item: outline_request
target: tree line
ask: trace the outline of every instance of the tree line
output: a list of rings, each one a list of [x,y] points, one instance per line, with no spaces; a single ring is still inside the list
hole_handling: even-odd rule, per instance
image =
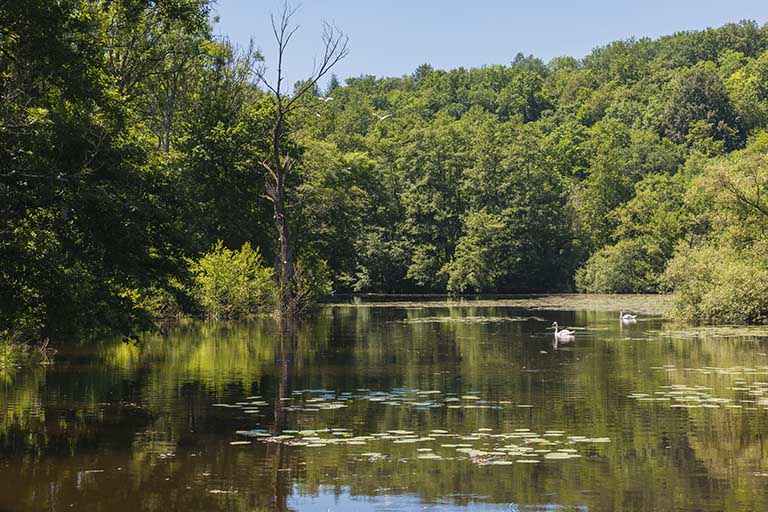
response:
[[[278,90],[264,79],[278,68],[254,49],[280,34],[254,34],[255,45],[243,49],[213,34],[209,0],[31,0],[0,5],[0,329],[60,338],[105,329],[130,332],[162,315],[206,312],[206,303],[233,299],[227,291],[243,272],[216,273],[237,261],[264,282],[263,267],[280,277],[291,262],[285,281],[294,299],[302,294],[309,302],[332,289],[338,292],[401,292],[504,293],[562,291],[654,293],[676,291],[675,312],[682,317],[702,320],[761,321],[768,310],[766,268],[768,112],[768,27],[749,21],[654,39],[629,39],[597,48],[584,58],[558,57],[548,62],[518,53],[509,64],[443,71],[424,64],[406,77],[359,76],[341,81],[327,72]],[[281,239],[274,187],[282,187],[283,214],[290,227]],[[263,297],[263,293],[240,282],[243,297]],[[295,96],[302,100],[286,117],[280,113]],[[282,304],[285,286],[280,285],[271,296]]]

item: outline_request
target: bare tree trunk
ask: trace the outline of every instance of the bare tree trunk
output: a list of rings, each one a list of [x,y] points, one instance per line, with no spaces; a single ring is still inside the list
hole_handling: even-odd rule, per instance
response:
[[[294,284],[295,276],[294,250],[290,238],[284,203],[284,197],[278,197],[274,204],[274,219],[278,234],[280,257],[279,277],[280,285],[279,310],[281,314],[289,315],[293,313],[296,307],[295,300],[295,288]]]
[[[299,310],[296,293],[295,270],[295,252],[289,226],[289,214],[286,204],[285,184],[293,165],[291,158],[281,153],[287,136],[287,121],[291,113],[300,108],[312,107],[312,98],[307,98],[319,80],[329,72],[331,68],[348,54],[348,37],[328,24],[324,24],[323,43],[323,56],[306,81],[292,94],[287,94],[282,90],[283,74],[283,60],[288,43],[298,27],[291,24],[291,18],[297,10],[285,3],[279,22],[272,16],[272,28],[278,47],[278,56],[276,81],[272,83],[265,78],[265,68],[261,68],[256,71],[257,77],[274,95],[276,106],[271,145],[271,162],[262,162],[262,166],[267,172],[265,185],[267,198],[274,204],[274,219],[279,241],[279,258],[277,271],[279,278],[279,295],[278,314],[282,317],[289,317],[297,314]],[[321,103],[314,97],[315,106]]]

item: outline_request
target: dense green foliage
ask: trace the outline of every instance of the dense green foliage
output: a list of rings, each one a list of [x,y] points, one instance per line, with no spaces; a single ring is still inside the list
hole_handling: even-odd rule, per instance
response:
[[[272,269],[264,265],[260,252],[252,248],[247,241],[240,250],[229,250],[220,240],[213,249],[197,261],[193,262],[191,269],[194,277],[199,302],[208,317],[214,319],[229,319],[246,318],[273,307],[277,291]]]
[[[742,147],[752,155],[765,155],[768,52],[768,29],[747,21],[701,32],[677,34],[657,40],[628,40],[601,47],[581,61],[562,57],[547,63],[519,54],[510,65],[444,72],[423,65],[411,77],[380,79],[360,76],[329,92],[335,99],[317,122],[316,134],[345,151],[363,152],[374,159],[380,185],[366,189],[378,199],[380,220],[362,210],[363,230],[354,229],[346,246],[361,247],[354,257],[355,273],[346,273],[354,289],[386,291],[394,289],[464,292],[510,292],[567,290],[616,293],[649,293],[679,289],[679,301],[686,302],[684,279],[700,280],[686,248],[712,245],[734,247],[747,264],[763,267],[761,252],[747,248],[760,241],[763,231],[743,227],[759,225],[758,208],[738,192],[715,184],[704,198],[704,180],[718,168],[721,178],[748,187],[738,163]],[[740,314],[677,312],[688,318],[711,321],[762,320],[761,314],[746,314],[746,304]],[[714,305],[727,293],[715,282],[711,307],[739,309],[740,300]],[[753,156],[753,174],[766,169],[763,161]],[[755,201],[760,202],[762,184],[753,180]],[[386,279],[372,280],[382,268],[392,269]],[[677,255],[674,269],[665,275],[669,261]],[[331,264],[340,268],[343,260],[333,258]],[[368,248],[377,247],[374,259]]]
[[[378,79],[370,76],[330,81],[324,95],[333,98],[293,114],[284,153],[297,161],[286,188],[296,255],[304,255],[302,295],[307,303],[330,291],[359,291],[516,292],[565,290],[654,292],[674,288],[693,290],[696,272],[686,252],[707,246],[726,247],[745,265],[763,268],[763,181],[749,182],[764,175],[768,118],[768,28],[745,22],[660,38],[621,41],[596,49],[581,61],[563,56],[548,63],[518,54],[510,64],[441,72],[423,64],[411,76]],[[153,304],[167,304],[169,294],[181,305],[190,280],[186,262],[197,259],[219,240],[231,250],[248,242],[275,263],[276,236],[270,204],[265,200],[262,162],[268,158],[273,96],[260,89],[252,72],[260,56],[211,37],[208,0],[32,1],[0,4],[0,331],[19,330],[59,337],[107,328],[128,332],[153,320]],[[737,318],[730,314],[685,313],[700,319]],[[662,277],[676,250],[681,251],[668,279]]]
[[[768,269],[765,264],[765,255],[758,259],[741,253],[729,247],[717,247],[710,244],[697,247],[687,247],[679,252],[671,262],[667,270],[667,275],[677,292],[675,299],[676,315],[685,319],[715,322],[737,323],[746,322],[766,322],[768,309]]]
[[[179,175],[166,154],[157,150],[164,109],[171,109],[163,87],[179,75],[188,55],[197,53],[208,36],[207,11],[202,1],[164,2],[152,7],[139,1],[101,2],[32,0],[28,2],[4,2],[0,8],[0,204],[0,330],[14,327],[60,338],[79,330],[96,330],[107,326],[127,332],[150,318],[135,301],[136,291],[160,285],[183,265],[183,220],[178,217],[177,186]]]
[[[309,252],[299,257],[296,266],[296,295],[297,305],[299,312],[303,312],[316,305],[319,300],[333,294],[333,286],[332,279],[328,263],[317,254]]]
[[[768,224],[768,203],[764,197],[768,190],[768,156],[765,144],[768,137],[763,135],[746,149],[710,162],[701,174],[693,181],[685,199],[701,226],[691,232],[703,233],[681,242],[674,258],[669,262],[665,277],[675,291],[675,314],[684,319],[712,322],[764,322],[768,321]]]

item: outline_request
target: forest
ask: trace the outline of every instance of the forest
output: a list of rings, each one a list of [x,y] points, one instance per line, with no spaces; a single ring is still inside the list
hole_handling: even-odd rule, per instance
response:
[[[542,292],[672,293],[674,317],[692,321],[762,323],[768,313],[768,26],[743,20],[714,29],[613,42],[582,58],[558,57],[548,62],[510,50],[510,63],[444,71],[423,63],[409,76],[339,78],[329,73],[320,82],[290,84],[294,93],[304,91],[302,105],[287,118],[279,150],[292,164],[285,182],[285,205],[295,259],[294,294],[306,305],[332,293],[399,293],[504,294]],[[216,35],[209,0],[30,0],[0,4],[0,337],[64,339],[109,331],[130,335],[165,317],[185,315],[237,318],[268,310],[276,300],[280,245],[264,162],[274,161],[274,120],[281,107],[260,78],[261,69],[275,70],[256,49],[273,41],[273,34],[253,34],[253,47],[241,48]]]

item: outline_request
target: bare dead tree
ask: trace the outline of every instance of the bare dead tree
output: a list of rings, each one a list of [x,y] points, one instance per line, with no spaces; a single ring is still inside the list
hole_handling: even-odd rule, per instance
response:
[[[300,26],[293,24],[291,20],[298,9],[285,3],[279,18],[271,17],[273,31],[278,51],[276,76],[273,82],[266,78],[266,67],[261,67],[256,70],[256,75],[260,82],[273,94],[276,104],[271,130],[271,152],[270,159],[260,163],[266,171],[265,197],[272,202],[274,209],[274,219],[279,241],[279,262],[278,266],[279,286],[279,314],[284,317],[293,315],[298,312],[296,296],[295,269],[295,253],[289,225],[289,217],[286,205],[286,180],[295,162],[287,155],[283,155],[283,147],[289,134],[287,122],[292,113],[299,109],[313,106],[309,93],[325,75],[340,61],[348,55],[348,37],[336,27],[324,22],[322,40],[323,55],[316,60],[312,72],[292,93],[287,92],[284,86],[284,59],[287,47]]]

